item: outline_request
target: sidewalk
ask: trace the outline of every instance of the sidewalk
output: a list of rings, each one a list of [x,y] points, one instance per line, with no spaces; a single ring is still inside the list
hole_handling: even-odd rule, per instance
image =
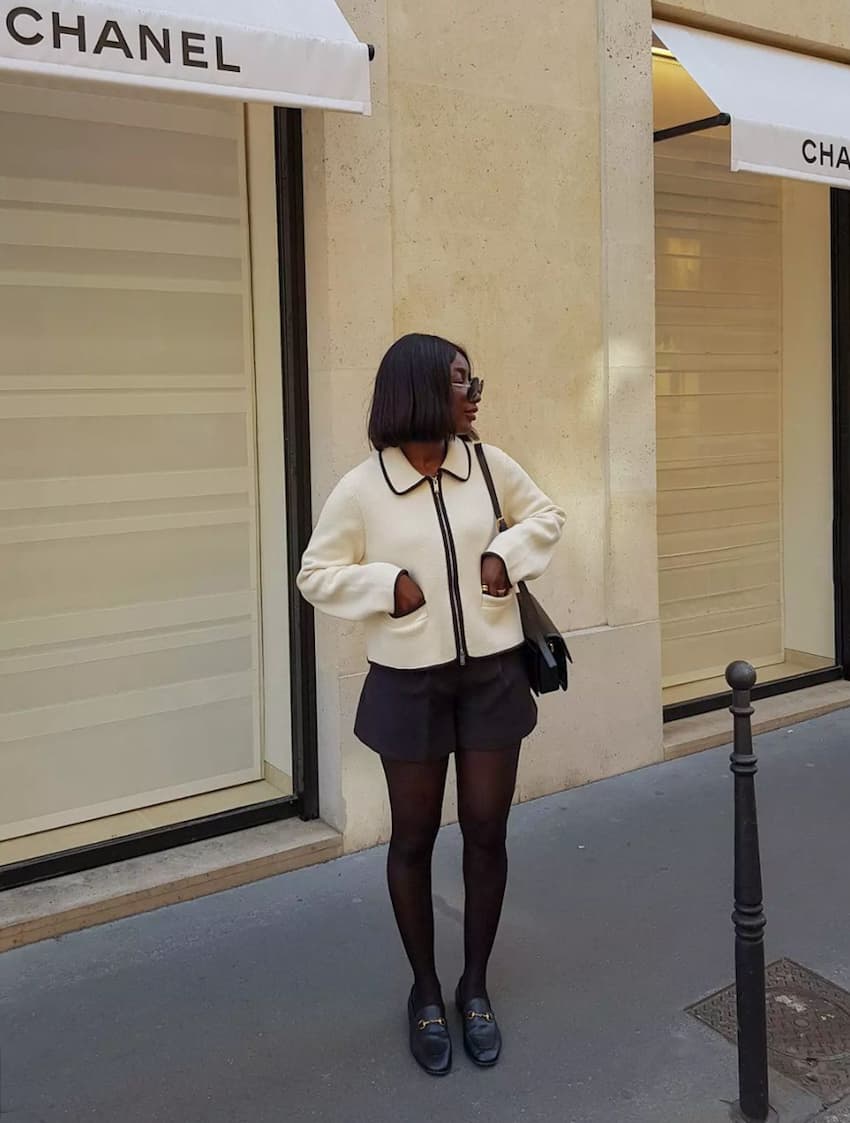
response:
[[[811,1123],[850,1123],[850,1100],[845,1100],[840,1104],[826,1110],[815,1118]]]
[[[421,1076],[406,1052],[404,1008],[409,980],[384,890],[382,849],[0,955],[0,1034],[2,1038],[2,1108],[11,1123],[93,1120],[99,1123],[364,1123],[478,1120],[503,1123],[726,1123],[736,1092],[735,1050],[683,1010],[732,980],[731,878],[732,792],[727,749],[719,749],[524,805],[512,815],[511,881],[490,986],[507,1042],[502,1063],[490,1072],[472,1068],[457,1043],[454,1073],[442,1082]],[[841,712],[757,739],[769,961],[785,955],[850,990],[847,856],[850,851],[850,713]],[[435,865],[439,959],[447,998],[460,971],[462,906],[458,832],[450,827],[440,837]],[[802,1123],[820,1113],[821,1103],[776,1075],[771,1095],[783,1123]],[[843,1122],[842,1108],[824,1114]]]

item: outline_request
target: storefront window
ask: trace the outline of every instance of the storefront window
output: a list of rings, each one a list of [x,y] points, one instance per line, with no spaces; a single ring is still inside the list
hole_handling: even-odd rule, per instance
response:
[[[723,670],[732,659],[745,658],[757,667],[760,681],[786,678],[833,665],[835,655],[832,565],[832,442],[829,187],[730,170],[728,128],[669,139],[656,146],[658,531],[664,702],[670,704],[723,691]],[[718,110],[673,58],[655,54],[656,129],[713,116]]]
[[[0,866],[292,796],[285,565],[271,550],[284,541],[282,485],[265,484],[268,548],[261,539],[258,516],[261,481],[282,480],[279,336],[272,317],[277,314],[276,262],[260,274],[263,246],[274,245],[274,168],[269,108],[252,154],[255,183],[249,200],[242,105],[198,106],[183,99],[54,88],[30,80],[0,93],[0,143],[6,156],[5,202],[17,216],[0,239],[4,273],[0,374],[9,404],[0,428],[0,475],[4,482],[0,551],[0,712],[6,737],[0,765]],[[261,550],[272,588],[260,597]],[[264,671],[275,697],[263,698]],[[255,402],[264,406],[259,436]]]

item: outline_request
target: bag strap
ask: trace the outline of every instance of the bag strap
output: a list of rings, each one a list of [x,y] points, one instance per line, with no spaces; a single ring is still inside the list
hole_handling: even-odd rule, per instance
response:
[[[490,497],[500,533],[506,531],[508,527],[502,513],[500,502],[482,444],[478,442],[474,445],[476,454]]]

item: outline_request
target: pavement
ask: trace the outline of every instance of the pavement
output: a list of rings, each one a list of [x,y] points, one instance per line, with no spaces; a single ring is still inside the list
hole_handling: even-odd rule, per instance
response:
[[[0,1123],[52,1123],[63,1120],[115,1123],[365,1123],[478,1120],[495,1123],[724,1123],[735,1115],[736,1061],[734,1046],[687,1014],[686,1008],[733,981],[731,910],[732,788],[727,749],[717,749],[523,805],[511,815],[511,881],[491,976],[491,993],[505,1037],[503,1060],[494,1070],[476,1070],[463,1055],[455,1018],[456,1060],[451,1076],[437,1081],[418,1072],[407,1052],[404,1007],[410,982],[384,889],[382,848],[0,955]],[[850,990],[847,858],[850,848],[850,712],[843,711],[756,739],[769,960],[787,956]],[[440,968],[448,997],[461,968],[462,891],[458,829],[446,828],[438,841],[434,878]],[[828,1109],[813,1096],[774,1074],[770,1093],[780,1123],[850,1122],[850,1103]]]
[[[841,1103],[817,1115],[811,1123],[850,1123],[850,1098]]]

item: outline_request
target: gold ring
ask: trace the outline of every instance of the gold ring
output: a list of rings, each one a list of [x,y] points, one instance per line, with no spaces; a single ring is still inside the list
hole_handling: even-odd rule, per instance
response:
[[[485,584],[482,584],[482,592],[485,594],[489,594],[490,590],[489,591],[489,586]]]

